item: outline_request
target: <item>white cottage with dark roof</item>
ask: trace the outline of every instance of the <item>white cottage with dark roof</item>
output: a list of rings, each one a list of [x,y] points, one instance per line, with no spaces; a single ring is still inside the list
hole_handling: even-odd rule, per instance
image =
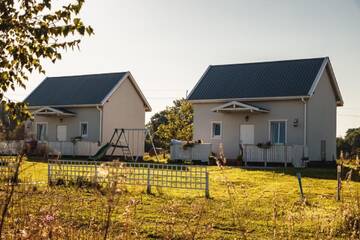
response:
[[[297,166],[304,165],[305,161],[334,161],[336,157],[336,110],[338,106],[343,106],[343,101],[329,58],[321,58],[238,64],[210,66],[188,96],[188,100],[193,104],[194,112],[194,139],[200,139],[212,143],[213,151],[217,154],[220,144],[223,144],[225,156],[230,159],[242,158],[246,163],[253,162],[260,162],[265,164],[273,162],[290,163]]]
[[[110,73],[86,75],[58,77],[47,77],[24,101],[28,103],[31,110],[34,116],[34,120],[26,126],[27,135],[31,135],[41,142],[59,142],[64,144],[69,143],[75,138],[79,139],[83,142],[97,143],[98,146],[109,141],[115,128],[134,128],[145,129],[145,112],[151,111],[151,107],[138,86],[130,72],[120,72],[118,73]],[[144,142],[140,142],[139,145],[143,146]],[[90,152],[94,153],[94,149]]]

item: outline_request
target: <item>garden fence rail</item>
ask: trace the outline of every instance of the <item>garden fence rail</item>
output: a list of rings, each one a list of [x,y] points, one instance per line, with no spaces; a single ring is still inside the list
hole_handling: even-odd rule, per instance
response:
[[[209,174],[206,166],[199,166],[167,164],[144,163],[134,162],[119,162],[117,161],[101,163],[93,161],[57,160],[49,160],[48,167],[48,182],[53,185],[68,184],[105,184],[111,182],[118,181],[126,185],[131,185],[146,186],[148,194],[151,192],[151,187],[170,188],[174,188],[192,190],[201,190],[205,192],[205,196],[209,198]]]

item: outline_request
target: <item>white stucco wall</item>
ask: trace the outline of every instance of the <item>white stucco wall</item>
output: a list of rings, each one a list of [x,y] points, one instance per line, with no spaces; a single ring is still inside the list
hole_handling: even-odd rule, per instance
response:
[[[330,81],[329,74],[325,71],[321,78],[316,88],[313,96],[308,100],[307,109],[308,128],[307,136],[307,140],[309,148],[309,159],[315,161],[321,160],[321,140],[326,140],[326,160],[336,160],[336,110],[337,112],[336,100],[332,86]]]
[[[201,139],[207,142],[212,143],[214,152],[217,152],[219,144],[223,142],[225,156],[230,159],[234,159],[239,155],[240,132],[240,124],[252,124],[255,126],[254,133],[254,138],[255,144],[269,141],[269,120],[287,120],[287,144],[303,145],[303,125],[304,104],[299,100],[294,100],[292,101],[282,101],[260,102],[248,102],[248,103],[271,110],[269,113],[252,113],[248,112],[244,113],[222,113],[212,112],[211,109],[222,104],[223,103],[197,103],[193,104],[194,112],[194,139]],[[221,139],[211,139],[211,121],[221,121],[223,128],[223,134]],[[295,119],[298,119],[298,126],[294,128],[293,123]],[[249,116],[248,122],[245,120],[245,116]]]
[[[63,117],[53,116],[49,117],[41,116],[34,116],[34,120],[32,125],[30,129],[26,129],[27,134],[32,134],[36,137],[36,123],[39,122],[47,123],[48,126],[47,141],[57,141],[57,125],[67,125],[67,137],[66,141],[70,141],[74,137],[80,136],[80,122],[88,122],[88,136],[83,138],[83,141],[88,141],[95,142],[99,141],[99,136],[100,122],[99,111],[94,107],[74,107],[72,108],[65,108],[68,110],[75,113],[76,115],[72,117]]]
[[[104,143],[109,141],[112,135],[115,128],[145,128],[145,108],[144,103],[133,85],[129,79],[125,79],[120,86],[103,106],[103,111],[102,126],[103,124],[102,142]],[[128,140],[133,150],[133,154],[143,155],[144,147],[144,139],[138,138],[138,136],[134,136],[130,135]]]

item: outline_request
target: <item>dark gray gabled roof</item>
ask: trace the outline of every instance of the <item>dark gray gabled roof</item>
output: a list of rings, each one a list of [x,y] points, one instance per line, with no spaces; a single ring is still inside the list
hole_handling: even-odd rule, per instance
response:
[[[210,66],[202,78],[189,95],[188,100],[232,99],[245,98],[262,98],[300,96],[307,96],[321,68],[323,63],[326,58],[314,58],[312,59],[306,59],[264,62],[226,65],[216,65]]]
[[[128,72],[119,72],[117,73],[109,73],[73,76],[53,77],[48,77],[23,101],[28,103],[31,106],[55,106],[78,105],[86,105],[99,104],[123,78]]]

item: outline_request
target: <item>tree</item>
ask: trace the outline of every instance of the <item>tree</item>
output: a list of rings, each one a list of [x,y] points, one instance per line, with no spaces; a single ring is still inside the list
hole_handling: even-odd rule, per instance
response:
[[[355,155],[360,153],[360,127],[358,128],[352,128],[347,130],[345,138],[345,142],[351,147],[351,155]]]
[[[8,113],[3,109],[5,108],[1,108],[2,106],[0,105],[0,141],[9,140],[23,140],[25,137],[25,128],[24,124],[17,124],[17,121],[14,121],[9,118]],[[25,121],[27,119],[16,119],[21,121]]]
[[[339,156],[341,150],[345,155],[352,157],[354,157],[360,154],[360,127],[358,128],[354,128],[348,129],[344,138],[337,138],[337,152]]]
[[[166,116],[166,110],[163,110],[159,112],[154,114],[151,118],[149,122],[146,126],[150,131],[152,134],[153,132],[153,142],[155,146],[164,148],[166,146],[162,144],[160,137],[156,134],[160,125],[169,123],[168,122],[168,120]],[[148,150],[152,147],[151,144],[150,139],[147,139],[146,142],[146,151],[150,151]]]
[[[74,49],[75,47],[79,48],[80,36],[93,34],[93,29],[89,26],[85,26],[81,19],[77,17],[83,5],[84,0],[74,0],[69,4],[55,9],[52,5],[52,0],[0,0],[0,99],[2,108],[6,111],[10,121],[14,121],[18,124],[24,119],[29,118],[30,114],[25,103],[17,103],[4,97],[4,93],[9,89],[15,90],[15,87],[19,86],[25,88],[28,77],[33,71],[45,74],[42,64],[43,60],[50,60],[55,63],[56,61],[61,59],[61,51],[69,48]]]
[[[344,154],[350,154],[351,150],[351,146],[346,142],[344,138],[340,137],[337,137],[336,140],[336,144],[337,158],[339,158],[341,153],[342,151],[343,153]],[[346,155],[342,156],[345,157],[345,156]]]
[[[168,107],[164,110],[155,114],[151,119],[147,126],[153,134],[154,142],[156,146],[168,149],[171,139],[177,139],[181,140],[188,141],[192,139],[193,127],[193,111],[192,106],[189,102],[183,99],[173,101],[174,106]]]
[[[12,100],[5,98],[4,94],[10,89],[14,90],[17,86],[25,88],[28,77],[33,71],[45,74],[42,64],[43,60],[50,60],[55,63],[56,61],[61,59],[61,51],[69,48],[73,49],[79,46],[80,41],[79,37],[86,34],[93,35],[93,29],[89,26],[85,26],[81,19],[77,17],[83,5],[84,0],[74,0],[69,4],[56,9],[52,5],[53,0],[0,0],[0,106],[3,114],[1,119],[2,126],[7,128],[14,123],[18,125],[25,119],[29,118],[31,115],[25,103],[17,103]],[[16,184],[12,184],[6,193],[4,202],[1,213],[0,228],[0,236],[1,238],[5,221],[15,188]],[[13,179],[17,179],[21,163],[23,159],[23,152],[16,159],[16,168]]]

